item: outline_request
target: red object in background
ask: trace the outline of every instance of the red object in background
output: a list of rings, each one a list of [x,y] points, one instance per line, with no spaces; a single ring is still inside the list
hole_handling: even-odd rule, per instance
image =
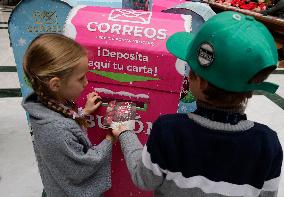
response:
[[[257,9],[261,10],[265,10],[266,8],[266,4],[264,3],[258,3],[250,1],[244,0],[232,0],[231,2],[231,6],[237,7],[241,9],[247,10],[251,10],[253,11]]]
[[[239,7],[242,9],[248,10],[252,10],[258,7],[257,3],[253,2],[250,2],[248,3],[243,4]]]
[[[231,5],[235,7],[239,7],[243,5],[244,3],[245,5],[246,0],[232,0],[231,3]]]
[[[260,9],[261,10],[266,10],[267,6],[265,3],[259,3],[258,6]]]

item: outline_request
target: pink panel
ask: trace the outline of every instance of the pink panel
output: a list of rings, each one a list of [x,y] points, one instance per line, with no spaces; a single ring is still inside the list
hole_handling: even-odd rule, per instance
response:
[[[135,102],[140,108],[138,111],[135,130],[141,142],[145,145],[153,122],[157,119],[159,115],[169,113],[176,113],[178,106],[183,77],[178,71],[180,69],[176,67],[176,58],[167,51],[165,43],[168,37],[174,33],[180,31],[184,31],[184,26],[185,22],[180,15],[150,12],[94,7],[89,6],[77,10],[71,19],[71,24],[67,24],[67,29],[73,25],[76,31],[72,30],[76,40],[84,46],[89,52],[89,67],[90,71],[87,76],[89,81],[88,85],[78,102],[79,105],[84,105],[86,98],[86,94],[94,90],[98,92],[106,103],[112,99],[131,101]],[[120,149],[119,142],[114,146],[112,164],[112,186],[111,190],[107,192],[106,196],[151,196],[151,193],[142,191],[136,188],[132,182]],[[96,144],[102,141],[105,137],[107,130],[102,129],[102,123],[105,113],[106,107],[104,104],[91,118],[91,127],[88,131],[91,141]]]

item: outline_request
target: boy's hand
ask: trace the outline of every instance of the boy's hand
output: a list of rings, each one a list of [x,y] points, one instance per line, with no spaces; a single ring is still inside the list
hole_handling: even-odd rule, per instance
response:
[[[112,129],[112,133],[114,137],[118,138],[122,132],[123,133],[125,131],[130,130],[126,128],[125,125],[121,124],[116,127]]]
[[[83,110],[84,115],[89,115],[93,113],[102,103],[101,101],[101,97],[96,92],[92,92],[87,95],[87,100],[85,106],[85,108]]]

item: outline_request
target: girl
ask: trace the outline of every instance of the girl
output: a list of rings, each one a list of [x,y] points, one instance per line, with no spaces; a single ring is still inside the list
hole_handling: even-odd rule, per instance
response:
[[[95,100],[100,99],[97,93],[93,92],[88,95],[86,104],[84,109],[79,111],[73,101],[79,97],[84,88],[87,84],[86,74],[88,71],[88,61],[86,51],[77,43],[71,39],[59,34],[43,34],[35,39],[30,45],[27,50],[24,57],[23,68],[26,76],[34,91],[32,94],[25,98],[22,105],[29,114],[31,127],[34,134],[34,148],[42,181],[48,197],[81,196],[100,196],[111,187],[110,170],[110,165],[113,139],[111,135],[107,135],[105,140],[96,146],[92,146],[86,135],[87,122],[84,116],[93,113],[102,103]]]

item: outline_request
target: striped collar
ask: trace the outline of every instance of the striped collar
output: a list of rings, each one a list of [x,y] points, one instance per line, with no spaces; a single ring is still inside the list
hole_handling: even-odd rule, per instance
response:
[[[235,110],[231,110],[227,111],[215,109],[210,109],[202,106],[198,106],[196,110],[193,113],[213,121],[224,123],[228,123],[232,125],[236,125],[237,124],[241,121],[243,120],[247,120],[246,114],[242,113],[239,112]]]

